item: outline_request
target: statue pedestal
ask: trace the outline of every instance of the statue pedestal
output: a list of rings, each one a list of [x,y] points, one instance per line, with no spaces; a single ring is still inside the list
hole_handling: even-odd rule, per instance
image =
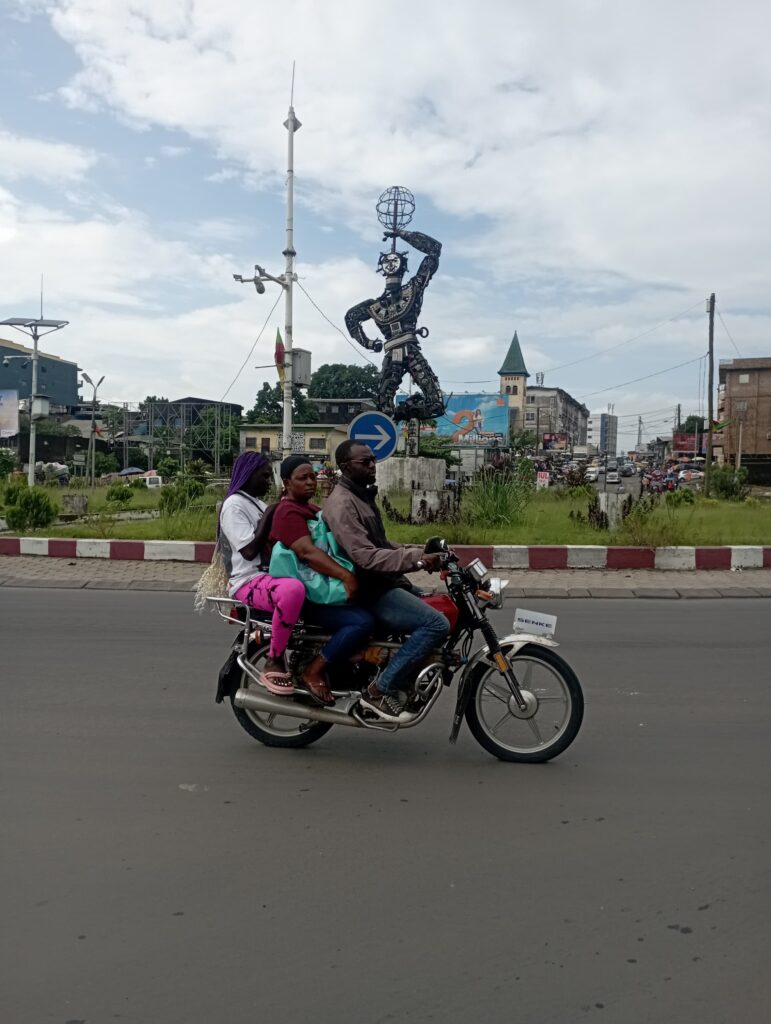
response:
[[[624,493],[599,491],[599,496],[600,510],[607,514],[609,530],[613,531],[621,525],[622,517],[622,506],[627,494]]]
[[[413,523],[418,524],[437,521],[446,522],[452,519],[456,511],[456,494],[452,489],[432,490],[417,490],[412,490],[411,501],[411,519]]]
[[[380,491],[385,494],[395,491],[439,491],[443,490],[446,476],[446,466],[443,459],[431,459],[423,457],[393,458],[378,463],[376,481]]]

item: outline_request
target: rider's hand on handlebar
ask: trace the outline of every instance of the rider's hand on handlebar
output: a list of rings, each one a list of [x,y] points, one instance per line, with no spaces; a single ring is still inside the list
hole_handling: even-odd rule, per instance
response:
[[[442,568],[444,558],[441,554],[435,553],[433,554],[423,554],[421,557],[425,570],[430,573],[438,571]]]

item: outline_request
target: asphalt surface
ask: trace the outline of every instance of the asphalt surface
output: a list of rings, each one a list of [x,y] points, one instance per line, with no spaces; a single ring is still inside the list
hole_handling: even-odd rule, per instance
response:
[[[561,651],[582,678],[587,702],[585,725],[572,748],[544,767],[503,764],[480,749],[465,728],[457,747],[447,745],[452,701],[441,702],[425,725],[396,737],[336,729],[304,752],[265,749],[240,729],[228,707],[213,704],[215,678],[232,634],[213,617],[193,617],[188,594],[6,588],[0,591],[0,779],[2,926],[0,933],[0,1021],[10,1024],[157,1024],[435,1021],[570,1024],[577,1021],[755,1024],[768,1019],[768,976],[769,674],[768,603],[761,600],[531,602],[560,616]],[[512,619],[509,605],[496,619],[502,630]]]

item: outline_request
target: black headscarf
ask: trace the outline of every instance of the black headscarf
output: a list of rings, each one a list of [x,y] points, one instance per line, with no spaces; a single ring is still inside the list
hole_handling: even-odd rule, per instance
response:
[[[296,468],[305,464],[313,466],[311,460],[306,456],[297,454],[289,456],[283,460],[280,466],[280,473],[281,479],[285,481],[289,479]]]

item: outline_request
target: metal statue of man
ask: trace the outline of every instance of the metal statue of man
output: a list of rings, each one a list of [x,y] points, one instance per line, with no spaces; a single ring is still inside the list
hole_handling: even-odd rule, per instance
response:
[[[381,254],[377,269],[385,278],[385,289],[378,299],[366,299],[350,309],[345,316],[346,326],[351,336],[365,348],[375,352],[385,351],[378,388],[378,408],[398,421],[432,419],[444,414],[444,403],[438,379],[421,351],[419,339],[428,337],[428,329],[417,327],[425,290],[438,267],[442,244],[424,233],[405,230],[414,210],[414,199],[407,189],[393,187],[384,192],[378,204],[378,217],[385,228],[384,241],[392,240],[391,251]],[[408,269],[406,252],[396,252],[397,238],[424,254],[416,274],[404,284],[403,280]],[[423,394],[415,394],[397,407],[393,401],[405,372],[409,374]],[[384,337],[384,342],[368,338],[362,324],[371,319]]]

